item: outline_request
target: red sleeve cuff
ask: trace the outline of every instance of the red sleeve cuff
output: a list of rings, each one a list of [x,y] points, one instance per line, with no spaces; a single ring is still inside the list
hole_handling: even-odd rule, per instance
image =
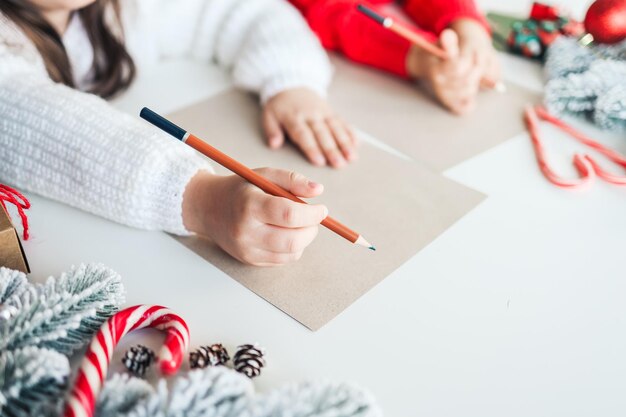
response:
[[[475,10],[473,11],[456,11],[442,16],[436,21],[434,26],[435,32],[438,34],[451,25],[455,21],[462,18],[466,18],[475,20],[483,26],[487,33],[491,34],[491,30],[487,20],[480,12]]]
[[[407,78],[406,58],[411,46],[410,42],[400,37],[357,11],[355,2],[351,0],[337,3],[323,7],[311,7],[308,11],[306,18],[314,32],[317,34],[325,48],[337,51],[342,53],[351,60],[383,70]]]
[[[478,22],[490,33],[490,29],[487,21],[472,0],[407,0],[404,6],[404,9],[408,16],[422,29],[433,32],[437,35],[457,19],[464,18],[474,19]]]
[[[403,77],[408,78],[406,63],[407,56],[411,47],[411,43],[407,40],[399,36],[359,13],[355,13],[345,22],[346,36],[353,39],[345,39],[342,49],[345,55],[354,61],[380,69],[397,75]]]

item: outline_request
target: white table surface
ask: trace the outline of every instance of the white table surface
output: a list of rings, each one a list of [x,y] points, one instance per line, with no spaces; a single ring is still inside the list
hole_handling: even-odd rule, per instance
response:
[[[165,234],[131,229],[32,194],[30,214],[32,239],[24,243],[33,271],[30,277],[37,282],[82,262],[95,261],[108,265],[123,275],[128,304],[151,303],[167,305],[183,316],[191,327],[193,345],[222,342],[232,349],[238,344],[257,341],[267,348],[269,365],[255,384],[260,391],[305,378],[328,378],[354,381],[372,390],[388,416],[569,416],[623,416],[626,412],[626,319],[624,253],[626,226],[626,190],[600,183],[585,192],[566,191],[553,187],[539,174],[527,135],[522,134],[445,172],[448,177],[487,194],[489,198],[318,332],[311,332],[239,284]],[[228,88],[230,82],[219,70],[187,62],[170,62],[142,75],[135,86],[115,105],[134,114],[145,104],[166,113]],[[516,58],[504,57],[505,79],[541,89],[540,68]],[[570,173],[570,141],[547,127],[555,163]],[[626,140],[579,123],[583,129],[626,152]],[[127,345],[148,339],[158,347],[158,332],[129,337],[116,353],[118,358]]]

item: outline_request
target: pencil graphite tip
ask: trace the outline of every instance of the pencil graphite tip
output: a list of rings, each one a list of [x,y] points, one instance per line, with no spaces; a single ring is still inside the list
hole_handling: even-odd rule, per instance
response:
[[[374,246],[367,241],[363,236],[359,236],[355,242],[354,243],[358,245],[362,246],[371,250],[376,250]]]

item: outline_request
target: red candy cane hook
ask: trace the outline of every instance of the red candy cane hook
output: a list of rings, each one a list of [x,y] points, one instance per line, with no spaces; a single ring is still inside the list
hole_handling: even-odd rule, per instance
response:
[[[552,183],[558,186],[566,188],[580,188],[589,184],[595,176],[593,167],[587,159],[577,153],[573,160],[575,166],[581,175],[579,179],[565,179],[561,177],[552,170],[547,161],[543,144],[538,133],[538,128],[539,120],[535,107],[528,106],[525,111],[525,120],[531,137],[537,161],[542,172],[547,179]]]
[[[540,168],[545,177],[555,185],[568,188],[578,188],[588,184],[596,176],[607,182],[618,185],[626,185],[626,176],[621,176],[610,172],[602,167],[597,161],[587,154],[575,154],[573,163],[581,175],[579,179],[568,180],[560,177],[550,168],[547,162],[542,142],[538,134],[538,124],[540,118],[552,124],[568,134],[578,141],[600,153],[619,166],[626,168],[626,156],[593,140],[552,115],[544,108],[540,106],[528,106],[525,112],[525,118]]]
[[[28,219],[24,211],[25,209],[29,209],[31,207],[30,203],[26,197],[16,190],[6,185],[0,184],[0,205],[6,210],[6,202],[12,203],[16,206],[19,215],[21,219],[23,228],[23,236],[24,240],[28,240],[29,236],[29,232]]]
[[[73,390],[66,404],[65,417],[93,417],[96,400],[107,374],[108,367],[115,347],[123,336],[132,330],[149,327],[166,331],[166,338],[163,346],[158,354],[159,365],[162,373],[170,375],[176,372],[180,367],[189,344],[189,330],[184,320],[165,307],[146,305],[139,305],[120,311],[106,321],[93,339],[80,366]]]
[[[626,168],[626,157],[615,150],[611,149],[581,133],[549,113],[544,107],[537,107],[536,110],[538,115],[543,119],[564,131],[580,142],[593,149],[618,165]],[[626,177],[614,174],[601,167],[600,164],[588,155],[585,155],[585,159],[590,163],[598,177],[607,182],[617,185],[626,185]]]

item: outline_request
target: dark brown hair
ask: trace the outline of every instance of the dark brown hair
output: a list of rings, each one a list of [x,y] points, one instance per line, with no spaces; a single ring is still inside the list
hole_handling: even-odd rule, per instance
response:
[[[96,0],[95,2],[77,11],[83,23],[94,50],[93,77],[90,92],[106,98],[110,97],[126,89],[132,81],[135,75],[135,66],[132,59],[124,46],[123,34],[120,15],[119,0]],[[42,15],[36,6],[27,0],[0,0],[0,11],[12,20],[21,28],[36,47],[43,58],[47,71],[52,80],[62,83],[71,87],[75,87],[72,74],[72,69],[60,35]],[[111,16],[106,16],[108,11],[112,11]]]

